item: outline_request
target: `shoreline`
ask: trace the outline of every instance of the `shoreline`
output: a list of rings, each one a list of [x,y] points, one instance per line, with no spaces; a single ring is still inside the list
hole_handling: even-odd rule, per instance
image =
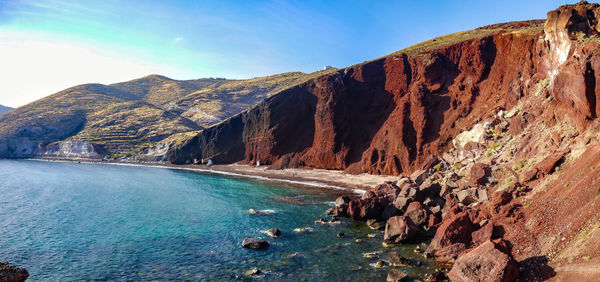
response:
[[[401,178],[398,176],[386,176],[366,174],[353,175],[344,173],[338,170],[330,170],[306,168],[297,168],[278,170],[271,169],[266,166],[262,167],[257,167],[250,165],[236,163],[224,165],[214,165],[210,167],[203,165],[177,165],[161,163],[155,163],[151,164],[138,162],[129,162],[101,161],[90,159],[70,159],[38,158],[27,158],[26,160],[53,162],[61,162],[131,166],[148,167],[180,170],[211,174],[276,183],[315,189],[327,190],[333,193],[348,192],[353,194],[362,195],[367,190],[387,181],[396,181]]]

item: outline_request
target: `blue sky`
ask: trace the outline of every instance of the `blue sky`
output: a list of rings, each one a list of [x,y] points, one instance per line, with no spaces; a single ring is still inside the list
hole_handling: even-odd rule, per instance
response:
[[[19,106],[73,85],[89,82],[111,83],[133,79],[156,72],[176,79],[188,79],[206,77],[247,78],[292,71],[313,72],[327,65],[344,67],[382,56],[419,42],[438,36],[500,22],[545,18],[547,12],[563,4],[577,1],[516,1],[512,0],[492,1],[351,1],[162,1],[146,0],[142,1],[104,0],[98,1],[34,0],[0,0],[0,77],[8,83],[0,83],[0,104]]]

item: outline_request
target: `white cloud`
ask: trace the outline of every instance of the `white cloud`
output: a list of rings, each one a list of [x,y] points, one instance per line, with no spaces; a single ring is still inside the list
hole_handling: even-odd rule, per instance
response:
[[[69,87],[85,83],[101,83],[106,84],[124,81],[154,73],[158,73],[166,75],[178,73],[178,70],[164,66],[154,65],[129,58],[125,55],[107,53],[99,48],[91,48],[87,46],[61,41],[42,39],[34,34],[7,32],[0,31],[0,82],[0,104],[14,107],[20,106]]]

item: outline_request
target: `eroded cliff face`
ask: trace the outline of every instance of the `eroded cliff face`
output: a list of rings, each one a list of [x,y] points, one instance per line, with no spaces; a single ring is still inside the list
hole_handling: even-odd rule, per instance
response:
[[[451,147],[450,141],[458,134],[501,109],[509,110],[525,97],[533,95],[544,95],[553,100],[551,109],[544,109],[546,120],[567,120],[583,130],[590,121],[597,118],[600,108],[596,101],[600,91],[596,87],[598,62],[598,4],[581,3],[577,5],[567,5],[549,13],[547,21],[532,21],[492,25],[475,30],[471,38],[427,50],[420,50],[397,54],[351,67],[312,80],[267,99],[255,107],[216,126],[205,130],[188,142],[173,148],[167,153],[167,160],[173,163],[191,163],[195,160],[212,159],[217,163],[239,162],[270,164],[275,168],[304,166],[308,167],[344,170],[351,173],[408,174],[420,168],[433,156],[440,156]]]
[[[330,75],[323,76],[281,93],[261,103],[252,109],[204,131],[187,143],[170,151],[166,158],[175,164],[210,158],[217,163],[228,163],[240,161],[272,164],[276,167],[297,166],[345,170],[352,173],[400,174],[409,173],[423,165],[430,156],[439,154],[450,146],[450,141],[455,135],[476,123],[478,119],[491,114],[500,108],[510,108],[524,95],[534,89],[542,78],[537,69],[541,54],[536,46],[543,34],[539,20],[520,24],[513,23],[488,27],[499,31],[488,35],[467,40],[422,53],[406,53],[390,56],[370,62],[350,67]],[[486,27],[480,33],[486,34]]]

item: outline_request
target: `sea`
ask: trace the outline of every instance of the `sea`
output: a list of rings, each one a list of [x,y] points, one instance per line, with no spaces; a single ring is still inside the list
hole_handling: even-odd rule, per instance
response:
[[[316,219],[327,218],[325,210],[331,207],[339,193],[324,189],[294,186],[288,184],[200,172],[154,167],[30,160],[0,160],[0,261],[27,268],[30,281],[111,280],[177,280],[210,281],[251,280],[284,281],[384,281],[391,266],[375,267],[376,260],[387,261],[387,253],[394,251],[419,263],[418,267],[400,267],[413,279],[419,279],[439,266],[414,250],[419,243],[389,247],[382,246],[383,232],[369,229],[365,223],[344,219],[336,225],[314,223]],[[271,244],[267,250],[243,249],[240,244],[247,237],[265,239]],[[275,226],[283,232],[281,238],[270,238],[263,232]],[[245,274],[253,267],[261,270],[259,275]],[[362,255],[373,252],[376,256],[367,258]],[[302,227],[305,232],[293,232]],[[337,238],[341,231],[346,236]]]

